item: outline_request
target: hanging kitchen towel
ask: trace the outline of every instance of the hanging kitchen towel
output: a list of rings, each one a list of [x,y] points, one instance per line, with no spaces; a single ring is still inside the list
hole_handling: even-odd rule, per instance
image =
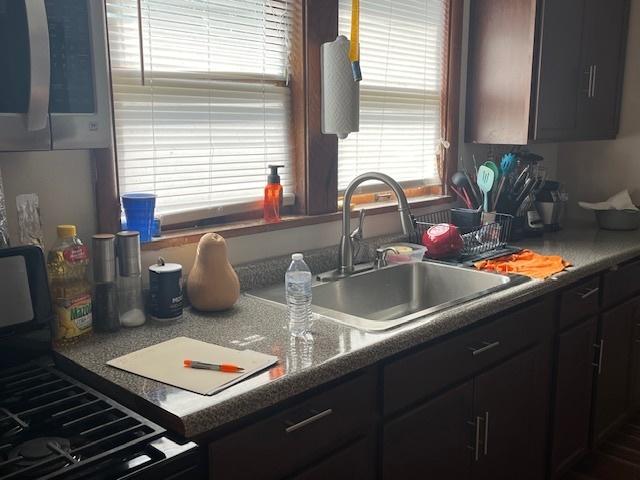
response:
[[[522,250],[521,252],[489,260],[485,260],[475,263],[475,267],[480,270],[495,271],[499,273],[507,273],[518,274],[540,279],[544,279],[562,271],[571,264],[560,256],[554,255],[542,255],[530,250]]]

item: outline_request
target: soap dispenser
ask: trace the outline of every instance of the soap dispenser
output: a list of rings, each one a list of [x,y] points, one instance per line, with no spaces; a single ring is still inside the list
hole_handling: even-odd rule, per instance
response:
[[[280,177],[278,172],[278,168],[283,168],[283,165],[268,165],[271,171],[268,177],[264,192],[264,220],[269,223],[280,222],[280,210],[283,204],[283,189],[280,181]]]

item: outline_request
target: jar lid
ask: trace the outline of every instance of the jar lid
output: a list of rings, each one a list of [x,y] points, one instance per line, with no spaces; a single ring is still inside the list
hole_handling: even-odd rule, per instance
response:
[[[182,265],[174,263],[167,263],[163,265],[151,265],[148,270],[157,273],[166,273],[177,272],[182,270]]]
[[[93,255],[93,275],[95,283],[111,282],[115,281],[116,275],[115,236],[111,234],[97,234],[92,236],[93,246],[92,244]]]
[[[117,253],[119,268],[120,276],[133,276],[141,274],[141,262],[139,232],[135,231],[121,231],[116,234],[117,240]]]
[[[182,265],[175,263],[166,263],[162,257],[159,256],[158,263],[150,266],[148,271],[160,274],[167,273],[178,272],[182,270]]]
[[[59,238],[63,238],[76,236],[77,231],[76,230],[76,226],[74,225],[58,225],[57,228],[57,235]]]

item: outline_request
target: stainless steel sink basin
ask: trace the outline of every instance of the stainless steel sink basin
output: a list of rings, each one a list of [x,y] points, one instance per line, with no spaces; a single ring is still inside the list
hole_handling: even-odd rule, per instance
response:
[[[354,327],[372,331],[385,330],[457,305],[490,293],[527,281],[527,277],[502,275],[433,262],[416,263],[390,266],[377,270],[368,271],[328,283],[317,282],[313,287],[313,311],[337,321]],[[283,284],[272,288],[249,292],[253,296],[285,305]]]

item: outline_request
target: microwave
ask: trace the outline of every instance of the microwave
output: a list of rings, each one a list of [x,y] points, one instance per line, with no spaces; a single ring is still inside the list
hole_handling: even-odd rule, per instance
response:
[[[0,0],[0,151],[102,148],[110,146],[111,140],[110,94],[104,0]]]

